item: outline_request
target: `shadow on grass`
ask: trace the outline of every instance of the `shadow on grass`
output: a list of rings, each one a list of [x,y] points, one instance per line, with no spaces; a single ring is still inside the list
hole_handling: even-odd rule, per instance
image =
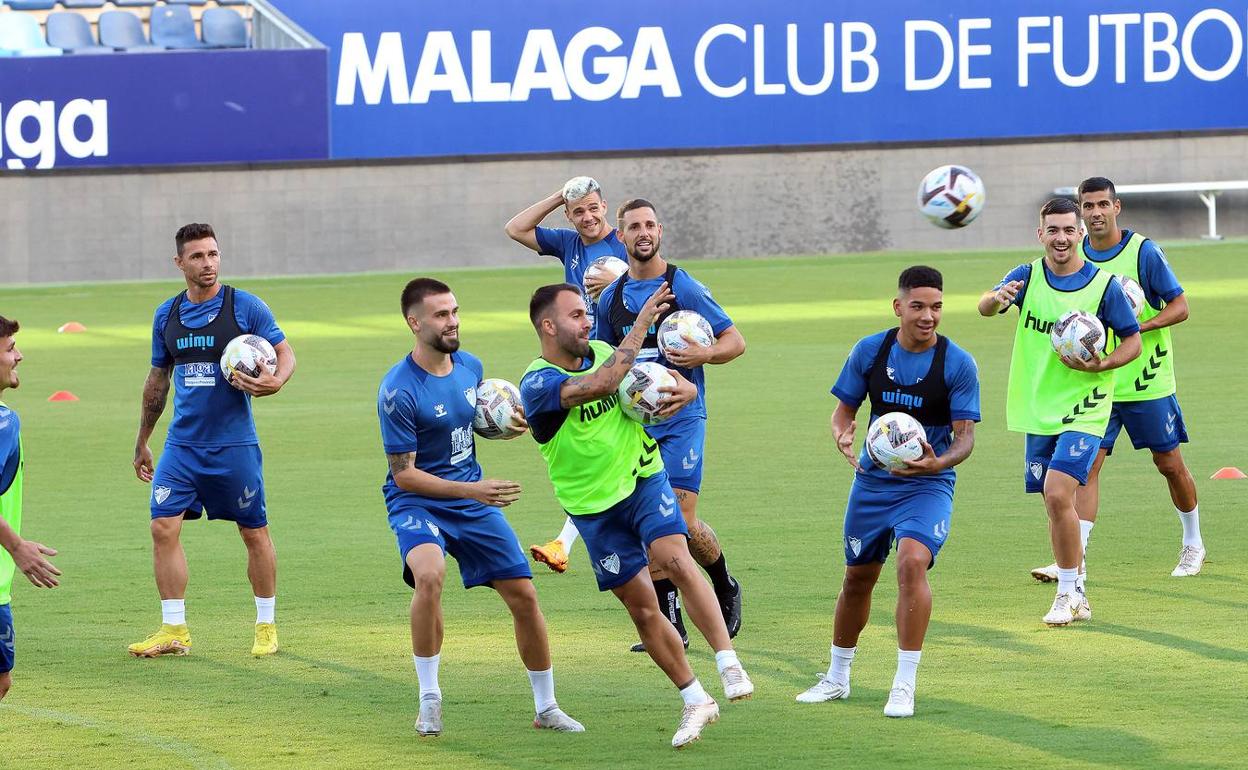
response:
[[[1214,660],[1236,663],[1248,663],[1248,650],[1240,650],[1209,644],[1196,639],[1153,630],[1097,622],[1084,627],[1084,632],[1104,634],[1128,638],[1182,652],[1194,654]]]

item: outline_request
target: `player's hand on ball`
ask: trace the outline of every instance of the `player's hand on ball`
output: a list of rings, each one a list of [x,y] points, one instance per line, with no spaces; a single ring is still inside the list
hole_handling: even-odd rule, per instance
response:
[[[855,471],[862,471],[861,467],[853,448],[854,437],[856,429],[856,420],[851,422],[846,430],[836,437],[837,447]]]
[[[1070,368],[1081,371],[1092,372],[1098,372],[1104,370],[1105,366],[1105,359],[1095,353],[1092,353],[1093,358],[1087,362],[1078,357],[1064,356],[1060,357],[1061,361]]]
[[[923,454],[918,460],[905,460],[906,468],[889,471],[893,476],[907,477],[929,475],[936,474],[945,468],[930,445],[924,439],[921,443],[923,450]]]
[[[591,300],[597,301],[603,290],[613,282],[612,276],[604,271],[600,275],[594,276],[587,275],[584,281],[584,285],[587,293]]]
[[[654,318],[668,309],[671,302],[675,298],[668,283],[664,281],[646,301],[638,312],[635,324],[649,327]]]
[[[517,482],[502,480],[485,479],[469,485],[473,488],[473,493],[468,496],[488,506],[505,507],[516,501],[521,493],[521,487]]]
[[[505,440],[510,440],[524,434],[530,428],[524,413],[523,406],[517,406],[508,425],[509,432],[502,437]]]
[[[659,386],[658,391],[666,394],[658,411],[660,417],[669,417],[697,398],[698,393],[696,385],[685,378],[677,371],[670,368],[666,370],[676,379],[676,385]]]
[[[152,481],[154,473],[154,461],[153,456],[149,448],[146,444],[136,446],[133,465],[138,479],[147,483]]]
[[[1007,283],[1001,286],[997,291],[995,298],[1000,307],[1007,307],[1012,304],[1018,293],[1022,288],[1025,282],[1016,280]]]
[[[60,582],[55,578],[63,573],[47,560],[44,556],[56,556],[57,550],[29,540],[23,540],[11,554],[18,569],[37,587],[55,588]]]
[[[236,369],[230,379],[230,384],[236,388],[248,393],[254,397],[261,397],[271,395],[279,392],[283,385],[282,379],[262,369],[260,375],[256,377],[252,377]]]
[[[680,335],[688,346],[682,350],[670,348],[666,351],[665,356],[669,362],[686,369],[694,368],[709,363],[712,357],[712,346],[701,345],[697,339],[687,333]]]

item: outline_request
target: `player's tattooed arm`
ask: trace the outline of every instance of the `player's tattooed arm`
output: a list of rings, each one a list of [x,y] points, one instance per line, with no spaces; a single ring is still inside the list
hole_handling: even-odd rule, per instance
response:
[[[940,458],[944,467],[949,468],[956,466],[968,458],[973,451],[975,424],[974,420],[957,420],[952,422],[952,441],[950,446]]]
[[[387,453],[387,457],[390,473],[396,478],[404,471],[411,467],[411,463],[413,455],[412,453]]]
[[[170,387],[170,367],[152,367],[145,381],[143,390],[140,429],[140,437],[146,439],[151,433],[166,407],[168,394]]]

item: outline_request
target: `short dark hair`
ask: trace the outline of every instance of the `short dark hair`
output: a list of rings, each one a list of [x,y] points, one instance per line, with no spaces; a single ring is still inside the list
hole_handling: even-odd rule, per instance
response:
[[[420,277],[411,280],[406,285],[401,296],[401,310],[405,318],[413,306],[423,301],[426,297],[441,294],[451,293],[450,286],[436,279],[425,277]]]
[[[919,265],[907,268],[899,276],[898,285],[899,291],[907,292],[913,289],[927,287],[934,288],[943,292],[943,278],[941,273],[933,267]]]
[[[19,331],[21,325],[15,320],[10,320],[0,315],[0,338],[4,338],[11,337]]]
[[[1080,211],[1078,205],[1074,202],[1067,198],[1050,198],[1042,207],[1040,211],[1040,220],[1042,224],[1045,217],[1051,215],[1074,214],[1078,220]]]
[[[651,208],[655,213],[656,221],[658,217],[657,207],[653,203],[646,199],[642,198],[632,198],[620,205],[617,211],[617,222],[622,221],[626,213],[633,210],[644,208]]]
[[[175,242],[178,255],[181,255],[185,244],[189,242],[206,238],[216,238],[214,230],[210,224],[202,223],[191,223],[185,225],[178,229],[175,235]]]
[[[1094,192],[1108,191],[1111,200],[1117,199],[1115,186],[1112,181],[1105,177],[1089,177],[1082,181],[1078,187],[1078,196],[1080,200],[1084,194]]]
[[[554,304],[559,294],[566,292],[571,292],[580,295],[582,291],[576,286],[569,283],[559,283],[539,287],[532,295],[529,306],[529,318],[535,329],[540,329],[540,321],[542,317]]]

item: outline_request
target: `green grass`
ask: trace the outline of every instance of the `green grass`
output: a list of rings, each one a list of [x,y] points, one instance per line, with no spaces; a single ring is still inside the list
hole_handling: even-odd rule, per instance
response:
[[[979,318],[973,300],[1027,254],[894,254],[690,264],[734,317],[750,344],[746,356],[708,374],[711,415],[702,515],[716,528],[745,591],[745,625],[737,646],[758,688],[754,700],[729,706],[701,743],[675,756],[667,745],[681,708],[677,694],[648,659],[625,652],[634,631],[615,599],[597,592],[580,545],[565,576],[540,571],[535,579],[550,628],[560,703],[590,729],[584,736],[549,735],[530,729],[532,701],[504,608],[490,590],[461,591],[452,565],[446,592],[442,684],[446,700],[446,735],[431,742],[414,737],[415,688],[406,623],[408,598],[379,490],[385,471],[375,414],[377,380],[412,343],[395,307],[405,275],[238,280],[269,301],[298,355],[300,368],[285,392],[255,405],[265,452],[270,516],[279,554],[280,656],[250,659],[252,604],[241,541],[228,523],[188,523],[183,535],[191,570],[188,604],[195,653],[183,659],[131,660],[124,646],[154,630],[160,616],[150,566],[147,488],[129,467],[154,307],[178,288],[174,282],[4,290],[0,313],[22,321],[22,388],[4,395],[22,416],[27,454],[26,536],[59,547],[65,584],[54,592],[16,585],[18,656],[14,690],[0,708],[1,767],[696,767],[884,765],[923,767],[1241,767],[1248,763],[1243,689],[1248,682],[1248,552],[1240,517],[1247,482],[1207,480],[1222,465],[1248,466],[1237,392],[1248,356],[1240,321],[1248,290],[1244,245],[1174,247],[1169,255],[1191,299],[1191,319],[1175,330],[1181,402],[1193,441],[1184,452],[1198,481],[1210,561],[1197,579],[1171,579],[1181,532],[1160,476],[1123,438],[1103,477],[1102,516],[1089,548],[1093,621],[1063,630],[1041,626],[1053,589],[1033,583],[1026,570],[1050,560],[1042,503],[1022,492],[1022,438],[1004,430],[1004,392],[1013,321]],[[919,260],[943,269],[948,293],[942,330],[976,355],[981,370],[984,415],[974,454],[960,470],[951,538],[932,574],[936,605],[919,678],[917,718],[894,722],[880,713],[895,666],[894,580],[887,570],[855,664],[852,700],[812,707],[792,702],[827,664],[832,608],[842,574],[841,520],[851,475],[829,440],[830,387],[853,341],[889,325],[891,288],[900,269]],[[463,306],[462,339],[493,375],[517,380],[537,348],[524,314],[532,287],[559,278],[554,266],[445,273]],[[526,495],[506,512],[524,543],[548,540],[563,522],[534,444],[526,440],[478,444],[487,475],[520,480]],[[699,639],[691,654],[696,672],[717,693],[713,660]],[[56,335],[55,328],[69,319],[87,324],[86,335]],[[79,403],[45,403],[58,388],[76,392]]]

